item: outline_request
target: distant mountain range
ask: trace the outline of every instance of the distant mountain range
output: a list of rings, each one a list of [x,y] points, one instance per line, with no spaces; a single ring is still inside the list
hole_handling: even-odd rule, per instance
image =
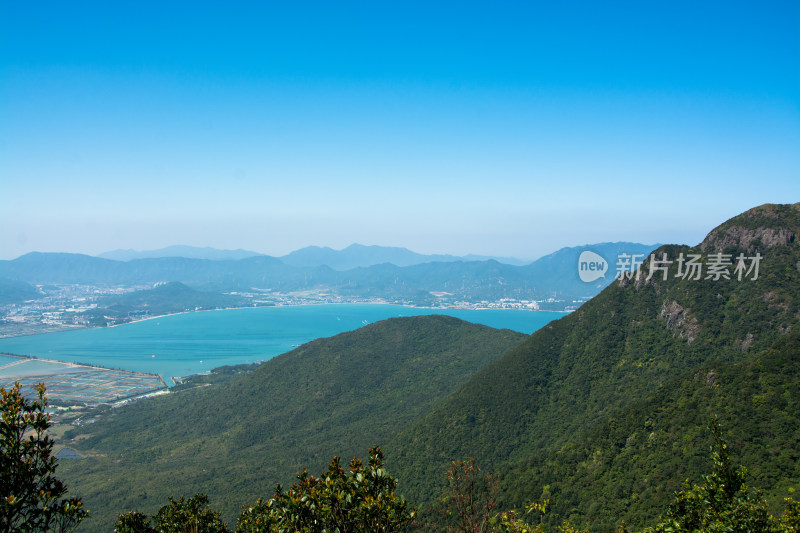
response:
[[[327,266],[335,270],[342,271],[360,267],[367,267],[388,263],[396,266],[403,267],[433,262],[480,261],[494,260],[500,263],[519,266],[529,263],[518,259],[476,255],[458,256],[442,254],[425,255],[417,253],[402,247],[368,246],[358,244],[353,244],[341,250],[337,250],[327,247],[309,246],[293,252],[279,258],[286,264],[298,267],[308,267]]]
[[[221,260],[237,260],[260,255],[264,255],[259,253],[241,249],[233,250],[222,250],[210,247],[197,247],[181,245],[175,245],[155,250],[145,251],[138,251],[131,249],[120,249],[99,254],[97,257],[119,261],[128,261],[136,259],[175,257],[198,259]]]
[[[236,260],[226,259],[215,260],[177,257],[148,258],[119,261],[77,254],[51,253],[30,253],[10,261],[0,261],[0,277],[34,285],[59,284],[122,285],[130,286],[163,282],[179,282],[197,290],[221,292],[262,290],[283,293],[310,291],[327,294],[334,301],[360,299],[382,299],[394,302],[428,306],[437,306],[462,301],[475,302],[505,299],[526,300],[555,299],[572,304],[572,300],[590,298],[613,280],[615,259],[620,253],[635,254],[642,258],[657,245],[620,242],[562,249],[527,265],[518,266],[501,263],[493,259],[477,261],[454,260],[432,261],[426,260],[451,256],[424,256],[399,248],[352,246],[338,252],[321,248],[306,248],[282,258],[259,255]],[[606,258],[608,271],[605,276],[586,284],[578,277],[578,256],[586,248]],[[379,260],[379,264],[338,270],[324,263],[333,263],[340,269],[353,264],[368,263]],[[392,264],[388,259],[397,260],[401,265]]]
[[[370,245],[353,244],[341,250],[336,250],[329,247],[309,246],[292,252],[278,258],[285,264],[298,267],[314,267],[325,266],[341,271],[387,263],[402,267],[431,262],[476,261],[495,260],[504,264],[521,265],[530,263],[519,259],[476,255],[457,256],[442,254],[425,255],[414,252],[405,248]],[[235,260],[266,255],[242,249],[232,250],[223,250],[210,247],[197,247],[181,245],[176,245],[155,250],[145,251],[138,251],[130,249],[101,253],[96,257],[121,261],[128,261],[139,259],[178,257],[183,258],[217,260]]]

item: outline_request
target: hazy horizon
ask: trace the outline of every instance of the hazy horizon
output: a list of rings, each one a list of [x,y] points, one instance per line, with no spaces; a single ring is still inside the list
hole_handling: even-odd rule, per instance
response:
[[[0,259],[12,259],[31,251],[97,254],[118,249],[153,250],[177,244],[254,251],[277,257],[311,244],[341,249],[354,242],[406,248],[424,254],[478,255],[534,259],[566,246],[619,241],[697,244],[716,225],[756,205],[800,201],[800,3],[676,2],[665,4],[576,2],[556,5],[405,2],[394,6],[362,2],[285,4],[248,2],[222,6],[205,2],[159,5],[91,2],[72,4],[46,2],[0,5]]]
[[[354,243],[340,248],[334,248],[326,246],[308,245],[279,254],[270,254],[256,250],[240,248],[234,249],[228,249],[205,246],[194,246],[178,244],[152,249],[146,249],[119,248],[92,254],[88,253],[69,251],[55,251],[33,250],[21,255],[29,253],[72,253],[100,257],[118,252],[128,252],[141,253],[156,252],[173,248],[190,248],[198,250],[206,249],[221,252],[249,252],[277,258],[283,257],[306,248],[325,248],[340,252],[351,246],[378,247],[387,247],[379,244]],[[482,254],[469,253],[461,254],[451,254],[439,252],[421,252],[404,246],[392,246],[388,248],[398,248],[422,255],[449,255],[457,257],[477,256],[498,259],[504,259],[525,262],[532,262],[563,249],[568,248],[579,248],[587,246],[617,242],[630,242],[628,241],[605,241],[592,243],[587,242],[578,244],[561,246],[535,257],[493,256]],[[641,244],[657,246],[659,243],[637,243]],[[0,260],[9,260],[6,258],[0,258]],[[21,256],[8,259],[13,260]]]

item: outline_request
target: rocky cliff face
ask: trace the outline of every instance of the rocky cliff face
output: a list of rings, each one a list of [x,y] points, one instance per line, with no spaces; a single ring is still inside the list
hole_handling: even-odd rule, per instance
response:
[[[680,338],[685,338],[690,345],[696,338],[698,331],[697,319],[689,314],[685,309],[674,300],[666,299],[663,304],[660,315],[666,322],[667,328],[671,330]]]
[[[763,250],[778,246],[797,246],[797,236],[800,232],[800,203],[787,205],[765,204],[750,210],[730,220],[711,231],[700,245],[700,251],[707,253],[722,253],[735,247],[745,253],[753,253],[758,250]]]

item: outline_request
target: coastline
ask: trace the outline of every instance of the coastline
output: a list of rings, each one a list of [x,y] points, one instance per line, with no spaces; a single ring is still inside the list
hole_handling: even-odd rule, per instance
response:
[[[61,333],[71,331],[102,329],[109,329],[167,317],[197,313],[236,310],[241,310],[267,308],[292,307],[340,306],[351,305],[382,305],[402,307],[414,309],[473,311],[512,311],[558,313],[566,315],[575,310],[548,310],[524,308],[505,308],[470,306],[447,306],[441,307],[423,306],[401,303],[370,301],[372,302],[332,302],[284,304],[257,306],[248,306],[230,307],[215,309],[209,309],[189,310],[145,317],[107,326],[90,326],[64,325],[62,329],[57,329],[35,333],[25,333],[18,335],[1,335],[0,340],[5,339],[44,335],[52,333]]]

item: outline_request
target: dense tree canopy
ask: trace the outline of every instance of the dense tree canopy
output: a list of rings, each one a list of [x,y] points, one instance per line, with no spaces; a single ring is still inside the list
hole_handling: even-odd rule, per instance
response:
[[[135,511],[120,514],[114,528],[115,533],[230,533],[229,529],[220,517],[220,513],[209,508],[208,503],[208,497],[204,494],[198,494],[186,500],[181,496],[178,500],[170,496],[167,505],[163,506],[152,519],[140,512]]]
[[[382,462],[383,454],[378,447],[369,449],[369,461],[367,466],[354,457],[347,472],[342,467],[338,457],[334,457],[326,471],[316,478],[303,469],[290,489],[285,492],[278,485],[275,496],[267,501],[259,500],[255,505],[244,510],[237,523],[237,533],[275,533],[287,531],[310,533],[362,531],[380,533],[392,533],[406,530],[417,512],[395,493],[396,481],[387,474]]]
[[[0,408],[2,412],[0,423],[0,531],[26,533],[51,531],[64,532],[70,531],[89,514],[83,507],[81,499],[77,498],[60,499],[68,492],[64,483],[55,477],[56,460],[52,453],[54,442],[46,433],[51,424],[49,415],[45,410],[47,403],[44,384],[36,386],[37,398],[31,401],[23,396],[18,382],[9,391],[0,386]]]

